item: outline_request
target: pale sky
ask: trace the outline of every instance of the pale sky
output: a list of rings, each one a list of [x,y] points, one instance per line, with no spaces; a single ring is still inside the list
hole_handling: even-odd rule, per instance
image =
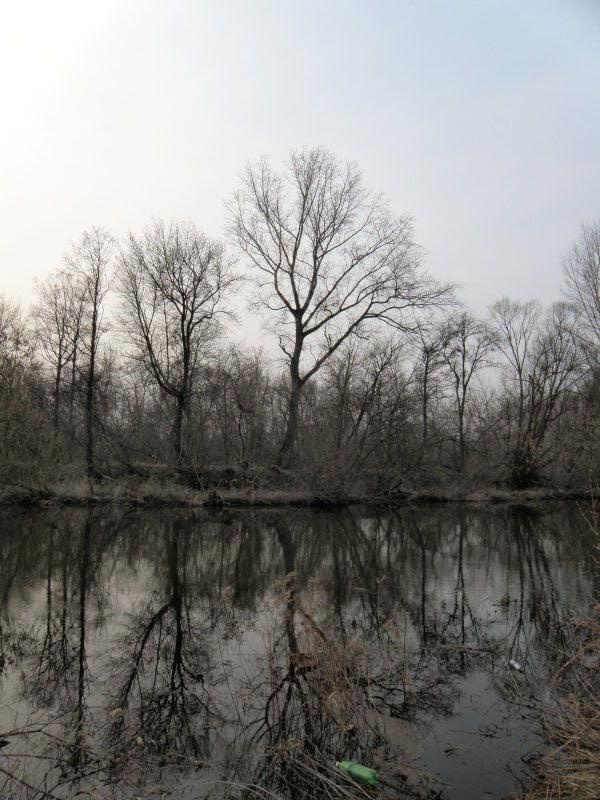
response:
[[[58,265],[69,242],[93,224],[106,226],[117,236],[146,224],[152,216],[191,218],[209,235],[223,235],[225,198],[234,191],[243,162],[267,153],[280,162],[291,148],[319,145],[360,164],[366,185],[385,194],[396,211],[414,215],[417,239],[427,250],[427,266],[437,276],[463,284],[462,297],[480,311],[502,294],[551,302],[560,293],[560,257],[577,233],[579,222],[600,216],[600,0],[334,0],[192,0],[0,1],[0,291],[28,303],[34,280]]]

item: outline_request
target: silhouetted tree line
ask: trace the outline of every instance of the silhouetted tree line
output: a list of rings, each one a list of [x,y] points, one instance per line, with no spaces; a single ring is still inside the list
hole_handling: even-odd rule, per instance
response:
[[[395,216],[382,198],[364,189],[358,168],[319,149],[292,153],[284,171],[279,174],[267,160],[246,166],[239,190],[228,204],[227,244],[208,238],[189,221],[158,221],[118,242],[102,227],[86,230],[65,257],[64,264],[36,285],[36,300],[28,310],[0,296],[0,482],[10,484],[125,476],[189,478],[204,485],[216,480],[260,487],[287,480],[336,491],[392,492],[407,487],[448,484],[528,486],[546,482],[569,487],[596,480],[598,469],[600,306],[600,222],[582,226],[577,240],[564,256],[564,298],[545,309],[536,301],[498,300],[482,319],[458,302],[453,287],[428,275],[408,216]],[[247,295],[278,343],[281,355],[272,357],[249,345],[233,345],[229,337],[239,323],[232,308],[239,293]]]

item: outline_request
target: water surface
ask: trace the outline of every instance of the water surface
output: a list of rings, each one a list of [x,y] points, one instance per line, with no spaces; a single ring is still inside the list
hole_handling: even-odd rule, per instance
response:
[[[294,799],[355,796],[360,792],[342,780],[334,762],[351,759],[379,769],[383,795],[462,799],[506,797],[527,778],[530,761],[542,748],[540,716],[556,697],[554,678],[568,651],[573,619],[586,614],[596,589],[592,543],[578,508],[566,504],[535,512],[508,508],[481,509],[445,506],[380,513],[354,510],[331,514],[299,511],[243,512],[214,516],[182,511],[55,510],[32,513],[5,509],[0,516],[0,731],[9,742],[0,749],[0,796],[32,797],[31,785],[57,797],[126,798],[289,797]],[[509,667],[510,658],[523,667],[523,673]]]

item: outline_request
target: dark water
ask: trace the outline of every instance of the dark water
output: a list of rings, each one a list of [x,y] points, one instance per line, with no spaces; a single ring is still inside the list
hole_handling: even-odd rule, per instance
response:
[[[0,797],[34,797],[32,786],[60,798],[345,797],[361,793],[342,779],[334,762],[349,759],[377,767],[384,782],[380,792],[394,797],[503,798],[518,789],[542,745],[540,715],[556,696],[555,676],[568,652],[574,618],[586,614],[596,589],[593,544],[576,506],[554,507],[542,513],[503,508],[479,509],[441,506],[382,513],[243,512],[212,517],[179,511],[3,511],[0,516],[0,731],[8,741],[0,750]],[[524,666],[522,673],[508,667],[509,658]]]

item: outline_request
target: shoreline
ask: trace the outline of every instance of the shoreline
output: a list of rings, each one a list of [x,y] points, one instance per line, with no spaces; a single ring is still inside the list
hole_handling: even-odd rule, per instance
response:
[[[316,494],[299,490],[228,490],[194,491],[175,486],[140,487],[137,491],[119,483],[112,491],[69,491],[65,489],[33,488],[25,487],[0,489],[0,507],[33,507],[37,508],[69,506],[84,507],[103,505],[142,507],[204,508],[210,510],[252,508],[304,508],[316,510],[330,510],[347,508],[355,506],[398,507],[417,505],[451,504],[496,505],[500,504],[529,506],[545,502],[576,501],[590,502],[597,498],[597,493],[589,490],[569,490],[557,488],[546,488],[515,490],[493,488],[466,491],[438,490],[407,491],[388,495],[352,495]]]

